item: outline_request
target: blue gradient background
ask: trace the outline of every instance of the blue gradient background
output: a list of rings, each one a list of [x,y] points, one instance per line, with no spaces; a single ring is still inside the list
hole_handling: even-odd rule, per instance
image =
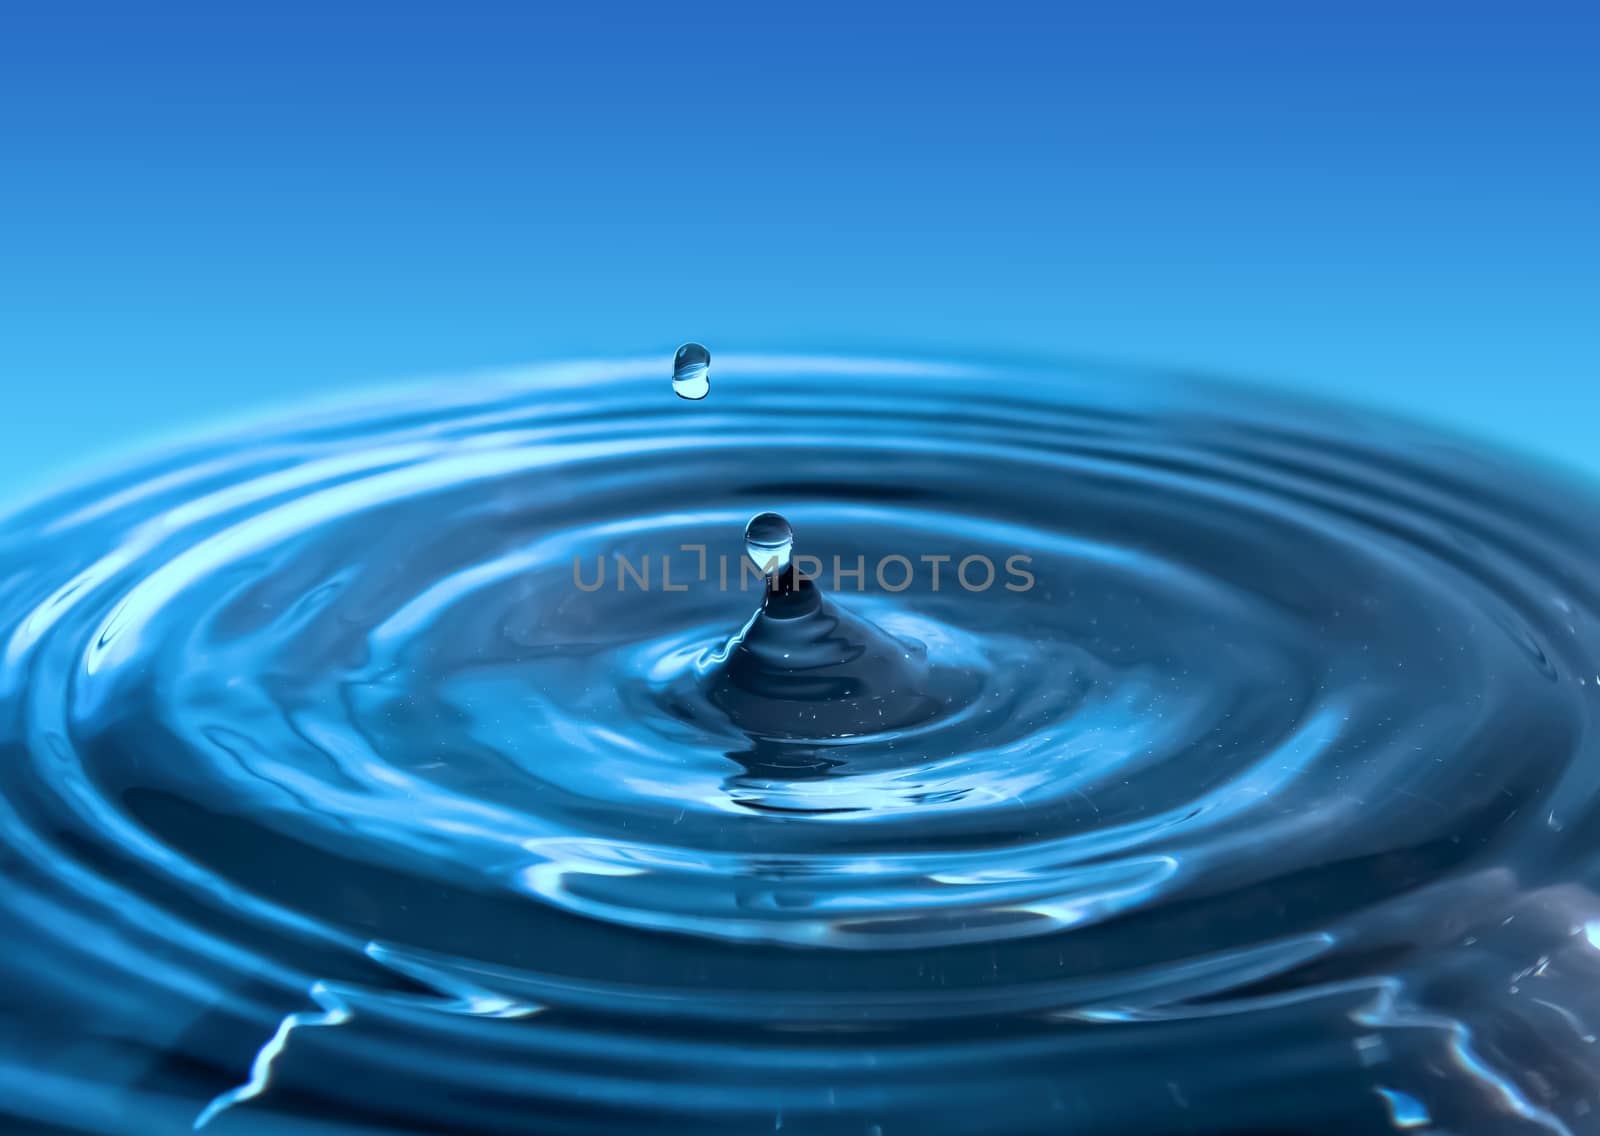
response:
[[[661,354],[692,336],[714,349],[1084,355],[1217,371],[1387,404],[1600,471],[1590,437],[1600,390],[1600,7],[1591,2],[1208,2],[865,4],[216,3],[51,2],[7,5],[0,17],[0,475],[6,498],[180,430],[383,380],[581,354]]]

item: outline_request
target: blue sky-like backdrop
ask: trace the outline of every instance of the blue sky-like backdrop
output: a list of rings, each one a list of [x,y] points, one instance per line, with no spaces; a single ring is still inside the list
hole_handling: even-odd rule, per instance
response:
[[[387,380],[588,354],[661,354],[694,337],[721,353],[764,349],[990,355],[1082,355],[1215,371],[1385,404],[1600,471],[1590,439],[1600,401],[1600,7],[1589,1],[1130,0],[1120,3],[712,3],[111,2],[54,0],[0,9],[0,478],[8,497],[194,426]]]

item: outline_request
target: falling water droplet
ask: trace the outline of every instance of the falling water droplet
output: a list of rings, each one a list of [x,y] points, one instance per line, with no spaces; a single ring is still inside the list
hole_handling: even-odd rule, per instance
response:
[[[674,392],[681,398],[692,400],[702,400],[709,392],[709,376],[710,352],[700,343],[689,342],[680,346],[675,355],[672,380]]]
[[[746,551],[756,566],[769,574],[783,575],[789,569],[793,544],[793,530],[786,518],[775,512],[764,512],[753,517],[747,525],[745,533]]]

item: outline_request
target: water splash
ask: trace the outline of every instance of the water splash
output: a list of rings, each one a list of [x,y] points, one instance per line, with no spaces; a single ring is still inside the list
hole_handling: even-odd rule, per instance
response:
[[[8,1030],[0,1030],[0,1127],[162,1132],[205,1118],[211,1130],[520,1132],[533,1116],[571,1133],[795,1130],[822,1133],[1188,1132],[1583,1131],[1600,1105],[1600,900],[1593,877],[1600,810],[1599,513],[1590,490],[1382,419],[1174,380],[1057,368],[744,358],[704,428],[662,403],[658,366],[553,369],[485,388],[215,440],[35,504],[0,527],[0,917]],[[778,590],[747,580],[739,526],[780,499],[823,574]],[[965,590],[958,564],[1028,554],[1031,590]],[[650,588],[579,590],[571,566],[650,558]],[[896,556],[917,570],[904,590],[874,568]]]

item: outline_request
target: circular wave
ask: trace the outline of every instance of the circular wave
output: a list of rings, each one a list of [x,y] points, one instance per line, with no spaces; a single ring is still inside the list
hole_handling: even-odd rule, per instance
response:
[[[1597,519],[1594,497],[1554,475],[1383,419],[1192,381],[1089,369],[754,358],[721,360],[712,397],[683,403],[654,363],[555,368],[204,444],[34,505],[0,529],[0,860],[5,866],[0,1115],[82,1131],[879,1133],[1581,1131],[1600,1114],[1600,975]],[[731,693],[714,682],[763,597],[742,567],[744,521],[772,508],[794,522],[796,555],[814,556],[830,624],[776,645],[777,679]],[[803,650],[859,660],[843,680]]]

